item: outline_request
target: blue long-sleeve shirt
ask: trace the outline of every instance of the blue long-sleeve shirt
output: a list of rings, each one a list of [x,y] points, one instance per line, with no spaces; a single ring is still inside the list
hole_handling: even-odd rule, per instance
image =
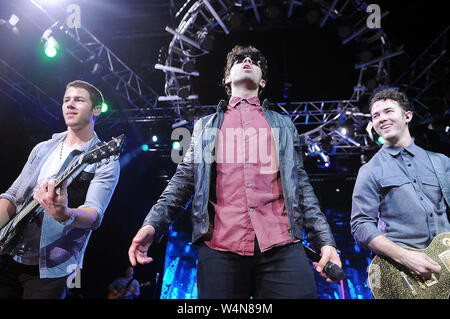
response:
[[[407,148],[384,145],[369,162],[360,168],[353,193],[351,220],[351,230],[356,242],[367,247],[369,242],[379,235],[384,235],[398,245],[403,246],[422,249],[426,247],[437,234],[450,231],[450,224],[447,208],[437,176],[426,151],[412,142]],[[450,174],[450,159],[439,153],[444,167],[444,176],[440,176],[447,181]]]

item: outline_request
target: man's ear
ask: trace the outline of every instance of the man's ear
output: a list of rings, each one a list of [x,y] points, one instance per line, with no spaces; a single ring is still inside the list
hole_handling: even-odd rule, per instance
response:
[[[406,111],[405,113],[405,117],[406,123],[412,122],[411,121],[413,116],[413,112],[411,111]]]
[[[101,113],[101,105],[98,105],[94,107],[93,111],[93,115],[96,117],[100,115]]]
[[[260,87],[263,88],[266,86],[266,81],[265,80],[261,80],[259,84]]]

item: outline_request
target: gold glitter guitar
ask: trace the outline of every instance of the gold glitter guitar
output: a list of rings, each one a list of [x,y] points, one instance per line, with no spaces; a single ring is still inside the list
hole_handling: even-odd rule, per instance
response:
[[[429,280],[426,280],[422,277],[413,273],[406,268],[387,257],[381,256],[376,256],[372,261],[368,269],[368,283],[373,295],[375,299],[448,299],[450,295],[450,232],[446,232],[440,234],[434,238],[427,248],[422,250],[406,248],[406,249],[424,252],[426,254],[441,266],[441,272],[438,274],[433,274]]]

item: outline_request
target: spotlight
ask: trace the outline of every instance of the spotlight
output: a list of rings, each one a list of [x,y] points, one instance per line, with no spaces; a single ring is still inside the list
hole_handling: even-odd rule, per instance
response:
[[[155,142],[159,141],[158,140],[158,137],[155,135],[152,136],[152,141]]]
[[[53,35],[54,34],[52,29],[56,24],[44,32],[41,38],[41,42],[45,43],[44,44],[44,51],[46,56],[50,58],[54,57],[58,54],[59,46],[58,42],[56,40]]]
[[[101,113],[104,113],[108,111],[109,106],[104,102],[103,102],[101,106]]]
[[[58,50],[59,46],[56,40],[52,37],[48,39],[44,45],[44,51],[46,56],[50,58],[54,58],[58,53]]]
[[[189,96],[190,90],[190,86],[183,86],[185,87],[181,87],[178,91],[178,96],[183,99],[185,99]]]
[[[386,144],[385,143],[385,139],[381,136],[379,136],[378,139],[378,143],[382,145]]]
[[[0,19],[0,26],[3,25],[12,31],[13,34],[17,36],[19,35],[19,30],[16,25],[21,20],[14,14],[12,14],[12,15],[8,21],[4,20],[5,19]]]
[[[184,62],[182,68],[186,73],[191,73],[195,71],[195,61],[193,60],[188,60]]]
[[[15,27],[20,20],[15,14],[12,14],[12,15],[9,20],[10,21],[8,21],[11,26],[14,27]]]
[[[181,146],[180,142],[178,141],[174,141],[172,144],[172,148],[175,150],[179,150]]]
[[[147,144],[143,144],[141,148],[143,152],[144,151],[148,151],[149,150],[149,146]]]

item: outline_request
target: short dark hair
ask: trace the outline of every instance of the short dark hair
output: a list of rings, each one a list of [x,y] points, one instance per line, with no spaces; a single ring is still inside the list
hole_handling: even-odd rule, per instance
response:
[[[66,85],[66,89],[70,87],[78,88],[82,88],[88,91],[92,105],[92,109],[96,107],[95,106],[99,105],[101,106],[103,102],[104,101],[102,92],[97,88],[93,85],[87,82],[80,80],[76,80],[71,82]]]
[[[231,96],[231,86],[225,82],[225,78],[230,75],[230,71],[236,60],[236,56],[241,55],[254,55],[258,56],[258,60],[260,61],[260,66],[262,73],[262,79],[267,81],[267,71],[268,67],[266,58],[264,56],[261,51],[256,48],[252,46],[246,46],[236,45],[227,55],[226,61],[226,65],[224,71],[224,75],[222,83],[228,96]]]
[[[374,103],[381,100],[392,100],[398,103],[401,108],[406,112],[407,111],[412,111],[412,107],[406,95],[406,94],[403,93],[399,91],[392,89],[384,89],[386,90],[381,90],[376,92],[370,100],[369,105],[369,112],[370,112]]]

